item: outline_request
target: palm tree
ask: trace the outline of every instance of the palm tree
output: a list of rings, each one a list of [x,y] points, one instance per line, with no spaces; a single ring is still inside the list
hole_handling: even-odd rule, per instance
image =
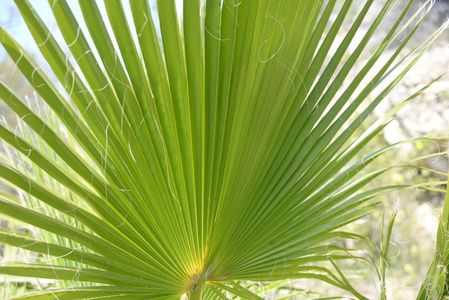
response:
[[[355,257],[353,253],[328,242],[333,239],[364,238],[338,229],[374,211],[379,194],[406,187],[394,185],[364,190],[365,185],[393,167],[363,174],[363,169],[390,148],[381,149],[354,163],[353,158],[383,129],[399,107],[392,110],[362,134],[358,130],[375,108],[406,74],[441,32],[436,32],[410,53],[403,53],[406,45],[422,22],[427,11],[425,6],[409,18],[410,1],[349,84],[344,84],[394,3],[387,0],[353,50],[349,50],[375,0],[364,2],[341,43],[337,38],[342,25],[355,1],[273,0],[184,0],[180,19],[174,0],[158,0],[156,10],[145,0],[105,1],[105,12],[92,0],[78,1],[82,17],[76,15],[67,0],[48,0],[65,43],[56,39],[27,0],[15,0],[16,4],[53,74],[48,73],[2,27],[0,42],[38,95],[40,105],[27,104],[5,85],[0,83],[0,97],[20,118],[20,127],[10,128],[4,123],[0,128],[0,136],[7,145],[7,154],[0,164],[0,178],[23,191],[20,198],[5,194],[0,197],[0,213],[32,226],[32,234],[0,231],[0,241],[40,255],[36,260],[0,265],[0,274],[57,280],[56,287],[21,296],[14,299],[217,299],[263,299],[263,290],[251,284],[260,283],[266,290],[275,289],[287,280],[310,278],[325,281],[366,300],[351,284],[335,262]],[[395,41],[399,44],[387,59],[381,59],[383,53]],[[427,87],[423,88],[400,105],[408,103]],[[303,292],[293,289],[287,300]]]

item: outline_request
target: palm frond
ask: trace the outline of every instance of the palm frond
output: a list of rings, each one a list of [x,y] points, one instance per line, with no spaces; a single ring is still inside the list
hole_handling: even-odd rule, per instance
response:
[[[372,112],[416,63],[441,32],[443,28],[406,54],[405,47],[425,18],[426,5],[407,20],[412,1],[405,5],[398,19],[373,51],[350,84],[345,84],[349,74],[366,54],[367,46],[392,7],[394,0],[387,1],[360,40],[355,39],[375,0],[366,1],[342,41],[338,42],[337,37],[354,1],[242,0],[184,0],[181,19],[174,0],[158,0],[156,11],[147,0],[104,1],[104,12],[95,0],[84,0],[77,2],[83,18],[76,17],[67,0],[49,0],[51,9],[65,43],[56,39],[28,0],[15,0],[16,4],[35,41],[58,81],[53,82],[40,65],[4,28],[0,28],[0,42],[39,97],[39,108],[27,103],[1,82],[0,97],[20,118],[18,128],[0,125],[0,138],[7,144],[8,158],[0,161],[0,177],[22,191],[21,200],[0,196],[0,213],[33,226],[33,236],[1,231],[0,242],[40,254],[47,259],[42,262],[13,262],[0,266],[0,274],[53,279],[56,286],[14,299],[178,299],[187,295],[191,299],[262,299],[263,291],[250,287],[249,282],[270,283],[302,278],[322,280],[349,292],[359,299],[367,299],[354,288],[334,261],[356,257],[327,243],[337,237],[356,237],[336,230],[374,211],[377,204],[373,198],[391,190],[409,187],[393,185],[366,191],[362,187],[395,166],[364,174],[365,168],[395,144],[353,163],[354,158],[386,125],[398,110],[425,90],[431,83],[415,93],[362,134],[358,130]],[[400,45],[384,60],[380,58],[394,41]],[[316,262],[330,262],[330,267],[315,266]],[[304,291],[292,290],[291,297]]]

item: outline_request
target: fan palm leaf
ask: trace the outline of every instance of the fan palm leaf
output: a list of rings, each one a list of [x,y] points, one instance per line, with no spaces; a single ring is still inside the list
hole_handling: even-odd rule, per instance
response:
[[[55,38],[28,0],[17,0],[16,4],[51,72],[47,72],[4,28],[0,28],[0,42],[39,97],[38,107],[26,102],[4,84],[0,82],[0,97],[20,118],[18,128],[0,125],[0,137],[7,145],[7,156],[0,163],[0,175],[3,180],[23,191],[21,199],[5,195],[0,198],[0,213],[33,226],[33,235],[0,231],[0,242],[43,255],[43,261],[0,265],[0,274],[55,279],[56,288],[16,297],[23,299],[177,299],[186,295],[192,299],[227,299],[233,295],[245,299],[262,299],[258,291],[248,286],[248,282],[270,282],[303,278],[319,279],[346,290],[363,300],[333,261],[354,257],[339,247],[327,244],[330,239],[352,236],[336,230],[370,213],[376,207],[375,196],[404,186],[389,186],[363,192],[364,186],[391,168],[363,174],[364,168],[389,149],[380,150],[355,163],[350,162],[382,130],[400,106],[392,110],[362,134],[358,130],[371,113],[406,74],[440,33],[436,32],[410,53],[404,53],[405,46],[422,22],[427,11],[424,6],[407,20],[412,1],[405,5],[402,13],[349,84],[345,83],[395,1],[387,0],[360,40],[355,39],[374,2],[369,0],[363,4],[342,41],[336,40],[354,1],[242,0],[184,0],[181,19],[174,0],[158,0],[156,10],[146,0],[104,1],[104,9],[94,0],[78,1],[81,17],[72,12],[73,3],[65,0],[48,0],[64,42]],[[386,49],[400,37],[399,44],[387,59],[381,59]],[[336,270],[312,264],[322,261],[331,261]],[[405,105],[423,91],[425,87],[400,105]],[[292,298],[303,291],[293,291]]]
[[[443,210],[439,220],[439,226],[438,228],[436,245],[433,260],[419,292],[417,299],[446,299],[449,293],[448,286],[447,269],[449,265],[449,237],[447,228],[449,220],[449,192],[446,190],[446,197],[444,203]]]

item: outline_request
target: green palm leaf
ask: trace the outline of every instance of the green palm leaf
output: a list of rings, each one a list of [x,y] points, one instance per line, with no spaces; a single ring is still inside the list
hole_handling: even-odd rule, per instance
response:
[[[373,198],[387,191],[407,186],[388,186],[366,191],[362,187],[391,168],[362,175],[365,167],[390,148],[382,149],[353,164],[353,159],[386,125],[396,111],[428,87],[424,87],[361,134],[357,131],[370,114],[406,74],[442,31],[436,32],[410,53],[403,53],[406,45],[424,19],[425,7],[406,20],[412,0],[348,86],[344,82],[365,53],[369,43],[394,3],[388,0],[354,49],[349,51],[374,0],[366,1],[342,41],[338,44],[337,37],[354,1],[242,0],[184,0],[181,19],[174,0],[158,0],[156,11],[146,0],[104,1],[105,12],[92,0],[78,1],[83,18],[76,17],[67,0],[48,0],[66,45],[56,39],[27,0],[17,0],[16,4],[40,50],[58,81],[54,83],[36,61],[4,29],[0,29],[0,42],[39,96],[39,109],[26,103],[4,84],[0,82],[0,97],[21,118],[17,129],[1,124],[0,137],[7,145],[8,157],[0,161],[0,177],[22,191],[21,198],[0,196],[0,213],[33,226],[33,236],[1,231],[0,242],[42,255],[44,261],[0,265],[0,274],[55,279],[56,287],[16,298],[23,299],[177,299],[187,296],[191,299],[262,299],[263,292],[249,286],[250,282],[270,283],[272,289],[285,280],[311,278],[325,281],[363,299],[334,262],[354,257],[349,251],[326,244],[331,239],[356,237],[336,230],[372,212],[376,205]],[[401,36],[398,46],[386,60],[380,60],[386,49]],[[294,289],[288,299],[307,292]],[[316,266],[316,262],[330,262],[329,267]]]
[[[449,223],[449,192],[446,190],[446,197],[444,203],[443,210],[439,222],[436,245],[433,260],[418,295],[417,299],[421,300],[428,299],[446,299],[449,295],[447,271],[449,264],[449,236],[447,228]]]

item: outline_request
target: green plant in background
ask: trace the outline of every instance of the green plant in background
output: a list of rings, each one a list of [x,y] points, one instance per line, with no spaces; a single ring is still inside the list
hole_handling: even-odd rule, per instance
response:
[[[338,266],[338,261],[357,257],[353,251],[328,243],[336,239],[364,238],[338,229],[373,212],[379,195],[407,185],[393,185],[361,190],[371,181],[397,165],[365,173],[363,169],[391,147],[381,149],[352,164],[352,160],[386,125],[395,112],[424,90],[427,85],[361,134],[358,129],[375,108],[405,75],[442,31],[436,32],[411,53],[402,54],[405,46],[422,22],[426,12],[424,7],[410,18],[406,17],[412,2],[405,5],[401,15],[348,86],[343,83],[395,1],[388,0],[352,51],[348,51],[374,1],[365,2],[343,40],[338,44],[337,35],[354,1],[242,0],[184,0],[180,25],[174,0],[157,0],[157,19],[146,0],[130,0],[130,16],[120,1],[105,1],[106,15],[102,14],[94,0],[78,1],[84,20],[77,20],[65,0],[48,0],[70,55],[55,39],[28,1],[18,0],[16,4],[41,51],[59,82],[55,83],[20,45],[2,28],[0,42],[42,100],[42,105],[36,108],[26,104],[4,85],[0,83],[0,96],[20,119],[19,127],[0,126],[0,136],[8,146],[0,165],[0,178],[23,191],[21,199],[7,194],[0,196],[0,213],[32,226],[32,233],[0,231],[0,241],[38,256],[28,261],[0,265],[0,274],[56,280],[55,285],[14,299],[221,299],[261,299],[273,290],[282,296],[288,282],[306,278],[321,280],[349,292],[356,298],[365,299],[350,282]],[[314,295],[293,286],[282,299]],[[380,59],[386,48],[400,37],[400,44],[387,59]],[[379,281],[382,287],[385,277],[385,262],[381,262]],[[381,257],[388,255],[389,228]],[[369,264],[377,265],[365,257],[358,257]],[[444,280],[433,281],[435,285],[444,286]],[[107,29],[107,18],[113,30]]]

